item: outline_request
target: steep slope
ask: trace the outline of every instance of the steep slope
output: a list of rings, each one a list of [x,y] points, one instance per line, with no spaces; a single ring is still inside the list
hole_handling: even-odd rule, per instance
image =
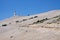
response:
[[[60,10],[54,10],[52,11],[51,11],[39,14],[30,16],[22,16],[24,17],[17,16],[9,18],[7,18],[7,19],[2,21],[1,23],[0,21],[1,25],[3,23],[9,24],[7,23],[12,22],[20,21],[21,23],[27,23],[27,25],[29,21],[30,24],[34,22],[38,20],[42,20],[42,19],[46,18],[50,19],[48,18],[52,18],[58,15],[60,15]],[[36,18],[36,16],[37,16],[37,17]],[[24,22],[22,22],[22,21],[23,21]],[[30,22],[31,22],[31,23],[30,23]]]
[[[60,40],[60,10],[52,10],[54,11],[50,11],[43,13],[29,16],[14,16],[10,18],[8,18],[4,20],[0,21],[0,40]]]

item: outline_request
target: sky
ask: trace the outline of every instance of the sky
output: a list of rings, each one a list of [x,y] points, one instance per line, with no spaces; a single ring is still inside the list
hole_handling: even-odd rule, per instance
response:
[[[28,14],[32,15],[37,14],[44,12],[46,12],[52,10],[60,10],[60,0],[0,0],[0,20],[2,20],[13,16],[15,14],[13,14],[15,10],[16,12],[16,14],[20,16],[27,16]]]

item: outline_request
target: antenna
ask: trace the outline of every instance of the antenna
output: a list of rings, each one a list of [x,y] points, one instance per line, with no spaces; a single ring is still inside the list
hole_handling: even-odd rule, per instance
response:
[[[16,11],[14,11],[14,16],[16,16]]]

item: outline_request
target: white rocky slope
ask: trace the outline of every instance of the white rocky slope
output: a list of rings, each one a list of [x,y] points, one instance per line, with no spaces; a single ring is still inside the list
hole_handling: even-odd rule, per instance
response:
[[[10,18],[8,18],[4,20],[0,21],[0,40],[60,40],[60,10],[55,10],[51,11],[39,14],[28,16],[14,16]]]

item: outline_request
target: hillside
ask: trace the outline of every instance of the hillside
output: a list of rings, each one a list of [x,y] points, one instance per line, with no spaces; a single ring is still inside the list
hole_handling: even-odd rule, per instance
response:
[[[0,40],[60,40],[60,10],[54,10],[50,11],[38,14],[29,16],[14,16],[1,21],[0,22]]]

